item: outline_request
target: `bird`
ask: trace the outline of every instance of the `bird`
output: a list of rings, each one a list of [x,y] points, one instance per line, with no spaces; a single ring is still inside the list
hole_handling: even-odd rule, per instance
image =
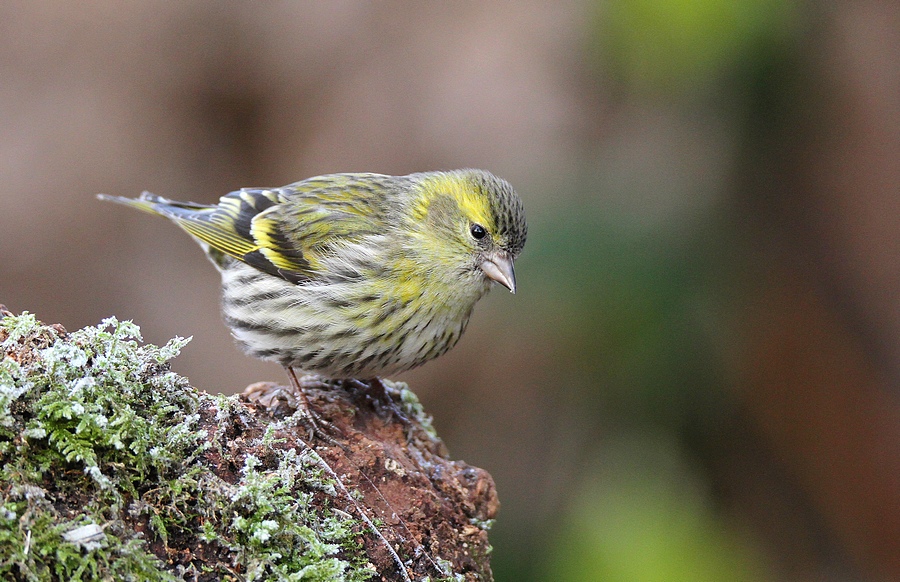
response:
[[[412,369],[447,352],[459,341],[479,300],[497,283],[513,293],[517,290],[514,263],[525,245],[527,230],[523,201],[508,182],[484,170],[462,169],[395,176],[373,173],[337,173],[313,177],[278,188],[243,188],[221,197],[217,204],[181,202],[144,192],[138,199],[101,194],[97,197],[170,219],[198,242],[222,276],[222,315],[238,346],[248,355],[281,364],[313,417],[296,370],[328,380],[373,380]]]

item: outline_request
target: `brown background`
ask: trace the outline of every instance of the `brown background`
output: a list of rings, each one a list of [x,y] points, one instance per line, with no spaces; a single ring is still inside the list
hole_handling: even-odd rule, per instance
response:
[[[176,334],[195,338],[173,367],[202,389],[232,393],[257,380],[283,380],[281,369],[240,356],[219,320],[217,275],[193,243],[170,224],[96,201],[95,192],[137,196],[142,190],[206,203],[240,186],[279,186],[308,176],[337,171],[407,172],[470,166],[486,168],[512,181],[525,200],[530,222],[529,243],[517,268],[521,292],[515,296],[496,291],[481,305],[464,341],[445,357],[405,376],[424,401],[453,454],[494,474],[503,507],[492,537],[497,580],[900,580],[900,49],[900,9],[895,1],[805,4],[757,0],[735,7],[711,0],[685,5],[622,0],[603,3],[310,3],[166,2],[5,3],[0,13],[0,302],[74,329],[113,315],[138,322],[148,342],[161,343]]]

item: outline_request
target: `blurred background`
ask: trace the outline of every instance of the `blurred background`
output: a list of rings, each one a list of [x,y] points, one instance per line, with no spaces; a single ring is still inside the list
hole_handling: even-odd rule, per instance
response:
[[[519,294],[496,290],[480,304],[467,334],[452,353],[404,377],[422,399],[454,456],[493,473],[503,507],[491,535],[497,581],[900,581],[900,4],[893,0],[844,2],[773,0],[607,0],[593,2],[444,3],[362,2],[11,2],[0,5],[0,303],[76,330],[110,315],[138,322],[147,341],[161,344],[176,334],[195,338],[172,366],[202,390],[233,393],[258,380],[284,381],[282,369],[239,355],[219,317],[219,277],[195,244],[169,223],[95,200],[95,192],[133,196],[146,189],[172,198],[209,202],[238,187],[283,185],[313,175],[347,170],[392,173],[479,166],[510,180],[525,199],[530,239],[518,264]]]

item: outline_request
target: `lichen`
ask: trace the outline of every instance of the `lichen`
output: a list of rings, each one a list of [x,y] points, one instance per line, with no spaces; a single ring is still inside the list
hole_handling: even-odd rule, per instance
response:
[[[382,380],[386,390],[390,392],[398,393],[401,406],[406,415],[414,419],[429,436],[436,439],[437,435],[436,431],[433,426],[433,420],[431,416],[426,413],[416,394],[411,390],[405,382]]]
[[[241,413],[235,399],[202,394],[168,368],[168,363],[190,339],[176,338],[161,347],[143,343],[137,325],[108,318],[98,326],[67,333],[59,326],[45,326],[28,313],[16,316],[4,312],[0,328],[0,580],[22,580],[368,580],[374,573],[359,547],[360,524],[327,502],[335,493],[334,484],[312,456],[298,450],[273,448],[265,460],[249,454],[228,457],[235,470],[224,470],[209,459],[227,457],[221,443]],[[253,438],[270,446],[277,439],[268,431]],[[213,429],[206,428],[200,417],[211,419]]]

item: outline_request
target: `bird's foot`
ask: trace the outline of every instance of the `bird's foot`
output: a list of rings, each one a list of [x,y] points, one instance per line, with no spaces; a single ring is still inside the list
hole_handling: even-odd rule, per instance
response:
[[[310,440],[319,439],[329,444],[334,445],[338,444],[331,435],[340,435],[341,431],[332,423],[326,420],[312,408],[306,393],[306,389],[327,389],[332,386],[316,376],[305,376],[298,380],[292,369],[288,369],[289,386],[284,386],[271,382],[257,382],[247,387],[242,394],[247,400],[265,407],[272,415],[278,418],[286,418],[293,415],[299,423],[308,430]]]
[[[310,439],[318,438],[332,445],[340,445],[331,435],[340,435],[341,431],[332,423],[326,420],[313,409],[307,397],[306,389],[328,389],[332,386],[328,382],[317,376],[308,375],[298,379],[293,368],[286,368],[292,388],[296,397],[298,414],[300,423],[307,427]]]
[[[365,400],[369,402],[379,415],[388,418],[394,416],[407,425],[412,423],[395,399],[389,393],[387,388],[383,381],[376,377],[368,380],[348,379],[343,381],[344,388],[351,392],[361,395]]]

